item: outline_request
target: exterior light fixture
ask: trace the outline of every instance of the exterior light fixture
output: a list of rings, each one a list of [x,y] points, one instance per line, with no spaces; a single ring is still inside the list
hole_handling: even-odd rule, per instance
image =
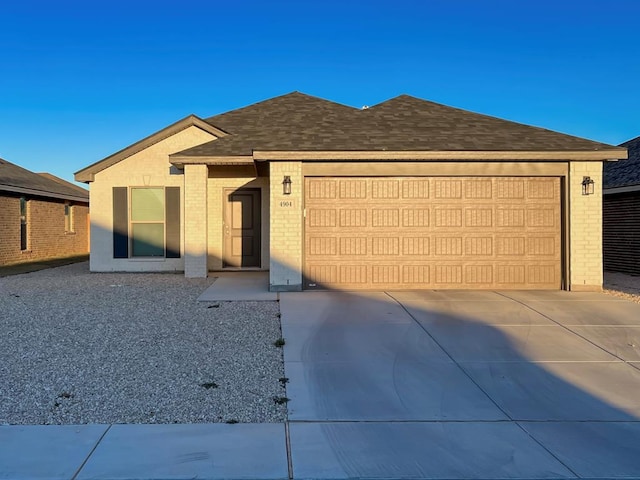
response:
[[[594,180],[589,176],[584,176],[582,182],[582,194],[585,195],[589,195],[594,194]]]
[[[290,195],[291,193],[291,188],[292,182],[290,176],[284,176],[283,183],[282,181],[283,189],[283,194],[286,195]]]

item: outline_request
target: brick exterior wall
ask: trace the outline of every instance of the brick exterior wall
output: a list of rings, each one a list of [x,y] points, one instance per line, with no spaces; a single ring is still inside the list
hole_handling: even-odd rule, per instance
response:
[[[95,179],[90,185],[91,217],[91,250],[90,265],[91,271],[101,272],[114,271],[149,272],[172,271],[185,271],[185,241],[184,226],[181,227],[181,258],[156,258],[152,259],[138,258],[113,259],[113,202],[112,187],[139,187],[143,186],[158,187],[168,186],[181,187],[181,221],[184,225],[186,211],[184,207],[185,179],[184,174],[172,174],[168,155],[215,139],[214,136],[196,127],[192,126],[158,142],[147,148],[96,174]],[[206,208],[205,196],[200,203]]]
[[[271,162],[270,167],[270,243],[271,247],[270,268],[270,290],[275,291],[298,291],[302,289],[303,223],[303,179],[301,162]],[[282,183],[284,176],[290,176],[292,183],[292,193],[284,196]]]
[[[191,278],[206,278],[208,273],[207,258],[207,187],[208,169],[207,165],[184,165],[184,213],[185,257],[185,276]]]
[[[576,291],[598,291],[602,289],[603,277],[602,250],[602,162],[570,162],[569,181],[569,241],[570,245],[569,260],[569,289]],[[595,181],[595,190],[593,195],[582,195],[582,182],[584,176],[589,176]]]
[[[0,265],[6,265],[82,255],[88,253],[88,223],[87,218],[89,211],[88,205],[73,203],[73,216],[74,232],[65,232],[65,202],[62,200],[27,197],[27,250],[22,252],[20,242],[20,197],[0,196]]]

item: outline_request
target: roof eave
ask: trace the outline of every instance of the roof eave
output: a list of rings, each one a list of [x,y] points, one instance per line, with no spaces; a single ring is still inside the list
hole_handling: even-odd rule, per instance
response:
[[[635,192],[640,191],[640,184],[636,184],[634,185],[630,185],[615,187],[603,188],[603,194],[606,195],[610,194],[627,193]]]
[[[89,204],[89,200],[88,196],[81,196],[69,195],[28,188],[9,185],[0,185],[0,191],[21,194],[37,196],[45,198],[51,198],[85,203]]]
[[[253,151],[253,158],[257,161],[319,160],[394,160],[455,160],[474,161],[511,160],[534,161],[538,160],[551,161],[601,161],[627,158],[627,150],[623,148],[613,148],[606,150],[582,151]]]
[[[189,156],[177,154],[169,155],[170,163],[178,168],[184,168],[185,165],[194,164],[217,165],[254,165],[254,157],[249,155],[243,156]]]

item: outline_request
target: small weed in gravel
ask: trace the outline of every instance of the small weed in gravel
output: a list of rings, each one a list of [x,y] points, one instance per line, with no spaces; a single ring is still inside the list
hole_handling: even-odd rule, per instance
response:
[[[280,337],[273,343],[275,347],[282,348],[285,344],[286,343],[284,338]]]
[[[219,386],[217,383],[213,382],[204,382],[206,383],[203,383],[199,386],[206,388],[204,389],[218,388]]]
[[[275,396],[273,399],[275,404],[280,405],[286,404],[290,399],[286,397],[279,396]]]
[[[285,377],[282,377],[277,380],[284,386],[289,382],[289,378]]]

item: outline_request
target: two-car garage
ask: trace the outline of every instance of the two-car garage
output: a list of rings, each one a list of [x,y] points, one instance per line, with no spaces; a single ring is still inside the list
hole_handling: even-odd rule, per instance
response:
[[[432,176],[428,177],[306,177],[304,199],[304,288],[377,289],[425,288],[430,289],[562,289],[562,198],[560,177],[537,176],[533,177]]]

